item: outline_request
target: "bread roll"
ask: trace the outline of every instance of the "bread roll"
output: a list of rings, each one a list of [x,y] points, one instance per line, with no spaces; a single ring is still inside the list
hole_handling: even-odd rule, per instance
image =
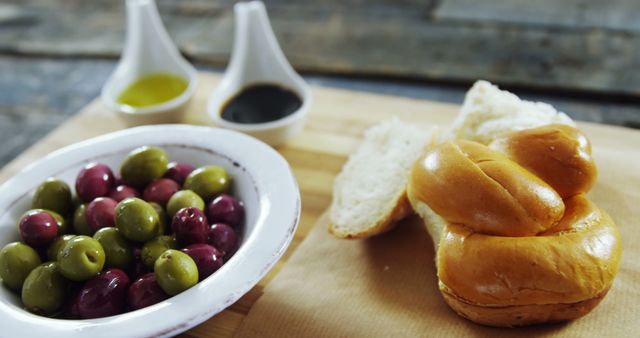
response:
[[[566,198],[589,191],[597,179],[597,168],[591,156],[591,144],[584,134],[576,128],[568,125],[555,124],[526,130],[499,138],[489,146],[503,153],[545,181],[556,190],[562,198]]]
[[[503,236],[532,236],[553,226],[563,215],[564,205],[559,195],[545,182],[503,155],[475,142],[461,140],[456,142],[448,142],[437,147],[416,164],[411,179],[413,192],[417,198],[427,204],[438,214],[452,223],[461,223],[477,232]]]
[[[586,198],[584,194],[593,183],[596,172],[588,144],[580,133],[564,126],[549,126],[541,129],[516,132],[494,144],[494,148],[504,151],[505,156],[476,142],[459,141],[442,144],[419,159],[413,167],[408,188],[408,197],[414,209],[424,218],[431,235],[438,234],[436,260],[440,289],[446,302],[459,314],[477,323],[495,326],[517,326],[574,319],[585,314],[598,304],[610,288],[618,269],[621,255],[621,240],[616,226],[609,216]],[[553,163],[534,163],[529,157],[550,162],[556,152],[563,154]],[[570,184],[563,184],[561,177],[570,177]],[[575,175],[577,162],[582,176]]]

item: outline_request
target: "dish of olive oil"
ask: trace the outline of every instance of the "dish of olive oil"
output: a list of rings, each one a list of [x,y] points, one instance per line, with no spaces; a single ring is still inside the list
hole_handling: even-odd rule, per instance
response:
[[[141,76],[123,90],[117,100],[118,103],[127,105],[138,108],[156,105],[172,100],[182,94],[188,86],[187,80],[180,76],[167,73],[152,73]]]

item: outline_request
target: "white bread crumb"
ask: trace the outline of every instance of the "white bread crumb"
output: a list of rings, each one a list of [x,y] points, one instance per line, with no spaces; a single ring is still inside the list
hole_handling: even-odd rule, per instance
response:
[[[522,100],[510,92],[501,90],[496,86],[486,81],[478,80],[467,93],[459,114],[449,130],[443,134],[443,140],[466,139],[482,143],[487,145],[497,138],[511,132],[557,123],[571,125],[576,125],[566,114],[559,112],[550,105],[542,102],[534,102]]]

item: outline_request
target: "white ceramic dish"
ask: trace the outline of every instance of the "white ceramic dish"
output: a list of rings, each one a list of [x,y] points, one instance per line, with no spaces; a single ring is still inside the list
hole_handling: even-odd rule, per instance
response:
[[[311,105],[312,97],[310,87],[288,62],[280,47],[270,24],[264,3],[260,1],[238,2],[234,5],[235,18],[235,33],[233,50],[230,61],[223,78],[211,96],[208,105],[208,112],[215,125],[249,134],[273,146],[281,144],[300,133],[303,129]],[[302,105],[298,110],[287,116],[274,121],[252,124],[232,122],[221,118],[221,111],[227,102],[244,88],[258,84],[274,84],[291,90],[299,96],[302,101]]]
[[[288,164],[275,150],[254,138],[228,130],[182,125],[163,125],[132,128],[102,136],[60,149],[27,167],[0,187],[0,246],[19,239],[15,223],[21,214],[28,209],[34,189],[44,179],[54,176],[72,183],[81,167],[90,161],[98,161],[109,165],[116,170],[124,157],[130,150],[143,145],[161,145],[169,154],[170,160],[181,161],[197,166],[215,164],[225,167],[233,179],[232,192],[245,202],[246,220],[239,250],[220,270],[187,291],[151,307],[115,316],[89,320],[74,320],[52,319],[35,315],[22,309],[20,299],[5,287],[0,285],[0,337],[93,338],[110,337],[162,337],[176,335],[204,321],[229,306],[254,286],[276,263],[290,243],[297,225],[300,211],[300,198],[297,184]]]
[[[197,84],[197,71],[182,55],[171,39],[162,22],[154,0],[126,0],[127,22],[127,34],[120,61],[111,75],[102,88],[101,95],[102,102],[109,108],[117,113],[130,125],[169,123],[178,123],[182,121],[186,112],[185,108],[190,99],[194,96]],[[148,107],[134,107],[116,102],[124,89],[140,77],[151,73],[168,73],[182,77],[188,82],[188,86],[182,94],[166,102]]]

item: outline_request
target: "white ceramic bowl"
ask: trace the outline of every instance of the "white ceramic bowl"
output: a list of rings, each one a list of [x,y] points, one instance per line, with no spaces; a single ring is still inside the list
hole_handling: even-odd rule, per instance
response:
[[[23,310],[19,297],[0,285],[0,337],[44,337],[48,338],[103,337],[162,337],[176,335],[204,321],[229,306],[254,286],[276,263],[290,243],[297,225],[300,211],[300,198],[296,181],[286,161],[270,147],[251,137],[228,130],[182,125],[163,125],[132,128],[102,136],[60,149],[26,168],[0,187],[0,246],[19,239],[16,223],[21,214],[28,209],[34,189],[39,183],[51,176],[60,178],[71,184],[81,167],[90,161],[98,161],[109,165],[116,170],[124,157],[130,150],[143,145],[156,145],[165,148],[171,159],[198,166],[214,164],[225,167],[233,179],[232,192],[245,203],[246,217],[239,250],[221,269],[189,290],[151,307],[115,316],[89,320],[74,320],[52,319],[35,315]]]

